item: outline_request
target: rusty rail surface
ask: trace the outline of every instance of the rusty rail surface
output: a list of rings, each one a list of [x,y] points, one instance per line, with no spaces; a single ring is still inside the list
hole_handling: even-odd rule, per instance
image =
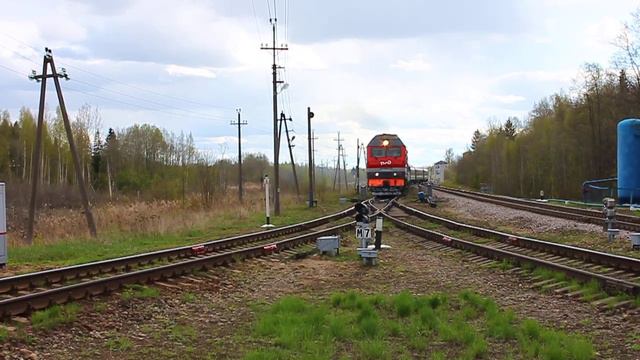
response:
[[[574,208],[522,199],[497,195],[493,195],[449,188],[440,186],[437,186],[433,189],[483,202],[487,202],[503,206],[550,216],[603,226],[605,223],[602,213],[593,210]],[[616,214],[616,226],[620,229],[636,232],[640,232],[640,217],[633,216],[622,214]]]
[[[489,259],[500,260],[505,260],[519,266],[529,265],[536,267],[542,267],[563,273],[570,277],[578,280],[582,282],[588,282],[594,280],[601,286],[601,288],[611,294],[625,293],[632,295],[636,295],[640,294],[640,285],[624,280],[605,275],[595,273],[550,261],[521,254],[460,239],[431,230],[426,229],[409,223],[392,216],[383,211],[384,216],[393,222],[395,226],[404,230],[431,241],[455,248],[471,252]]]

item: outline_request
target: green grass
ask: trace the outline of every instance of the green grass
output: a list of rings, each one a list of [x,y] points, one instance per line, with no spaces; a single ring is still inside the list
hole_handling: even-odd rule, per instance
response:
[[[0,343],[3,343],[8,340],[10,335],[8,330],[4,327],[0,327]]]
[[[171,328],[169,336],[172,340],[180,343],[187,344],[194,341],[197,337],[197,332],[195,328],[189,325],[180,324],[176,324]]]
[[[107,304],[103,302],[97,302],[93,304],[93,308],[94,312],[99,313],[100,313],[104,312],[107,308]]]
[[[115,335],[106,340],[106,344],[108,348],[112,351],[123,352],[127,351],[133,347],[133,343],[129,338],[122,336]]]
[[[152,298],[158,297],[160,293],[157,288],[137,284],[127,285],[126,284],[125,289],[121,295],[122,300],[129,300],[135,298],[137,299]]]
[[[492,344],[498,344],[509,353],[526,354],[525,358],[559,359],[591,359],[595,357],[595,350],[587,338],[547,328],[532,319],[518,320],[512,311],[500,309],[494,301],[469,291],[464,291],[454,298],[441,293],[424,296],[417,296],[404,292],[391,296],[377,294],[367,295],[351,291],[332,294],[327,300],[311,301],[297,296],[285,296],[272,305],[263,305],[248,341],[252,349],[245,352],[244,359],[383,359],[416,357],[436,359],[466,359],[489,358],[504,354],[492,353]]]
[[[187,292],[183,294],[182,295],[182,301],[186,303],[194,303],[197,299],[197,295],[191,292]]]
[[[36,244],[29,246],[15,247],[11,249],[10,265],[66,266],[118,257],[179,246],[190,245],[202,242],[207,238],[215,239],[238,233],[260,231],[260,227],[264,222],[264,212],[251,213],[245,218],[238,217],[234,212],[230,212],[213,220],[201,229],[193,229],[167,234],[151,234],[109,233],[96,239],[87,238],[64,240],[51,244]],[[351,203],[339,204],[336,196],[332,196],[321,207],[309,208],[303,204],[296,204],[284,209],[281,216],[271,218],[278,227],[308,220],[349,207]]]
[[[34,312],[31,317],[31,322],[34,329],[43,330],[49,330],[61,325],[72,322],[76,319],[77,314],[80,309],[79,305],[74,303],[70,303],[65,305],[55,305],[43,310]]]

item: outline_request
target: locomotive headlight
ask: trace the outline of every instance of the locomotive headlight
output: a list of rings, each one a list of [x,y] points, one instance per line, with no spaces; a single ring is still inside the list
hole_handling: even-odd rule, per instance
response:
[[[379,175],[378,171],[377,173],[376,171],[375,176],[378,177]]]
[[[393,175],[394,177],[397,176],[397,173],[394,172]]]
[[[384,141],[383,139],[382,145],[384,146],[388,146],[389,144],[389,140],[385,139]]]

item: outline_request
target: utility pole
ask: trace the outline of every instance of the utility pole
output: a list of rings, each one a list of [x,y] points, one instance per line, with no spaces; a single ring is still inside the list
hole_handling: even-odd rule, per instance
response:
[[[345,147],[341,146],[342,156],[342,161],[344,177],[345,185],[345,190],[348,190],[348,183],[346,166],[345,153],[344,148]]]
[[[335,165],[334,182],[333,189],[335,190],[336,179],[337,177],[338,187],[338,191],[340,191],[341,186],[340,169],[340,165],[341,161],[340,160],[342,152],[342,146],[341,142],[345,139],[340,138],[340,133],[338,130],[338,138],[333,140],[338,142],[338,149],[337,147],[338,152],[337,159]],[[345,181],[346,179],[346,173],[345,175]],[[345,185],[346,187],[346,182]]]
[[[360,146],[359,137],[357,140],[357,150],[356,169],[356,182],[355,186],[356,190],[356,193],[359,194],[360,180],[360,168],[359,170],[360,164]]]
[[[66,70],[62,67],[62,72],[58,75],[54,62],[51,50],[45,47],[45,54],[43,60],[43,69],[41,75],[37,75],[34,69],[29,78],[41,83],[41,87],[38,119],[36,133],[36,142],[32,160],[31,193],[27,234],[27,241],[29,245],[33,242],[37,188],[40,175],[40,168],[43,126],[46,91],[46,82],[47,78],[53,78],[66,133],[74,165],[77,180],[80,190],[81,198],[90,234],[93,238],[97,236],[96,225],[89,204],[78,153],[75,144],[60,84],[59,78],[63,78],[69,80]],[[51,74],[46,73],[49,66],[51,69]]]
[[[319,139],[315,136],[315,131],[312,131],[312,140],[311,144],[312,150],[312,165],[313,163],[312,172],[313,184],[313,188],[312,190],[314,194],[316,193],[316,189],[317,185],[316,177],[315,158],[316,153],[315,144],[315,140]],[[321,171],[321,175],[322,177],[325,173]]]
[[[272,46],[268,46],[268,44],[262,44],[261,49],[264,50],[271,50],[273,59],[272,70],[272,90],[273,102],[274,150],[274,185],[275,189],[274,194],[274,215],[280,215],[280,202],[279,197],[280,193],[279,180],[279,147],[278,120],[277,97],[278,94],[277,89],[277,83],[283,83],[283,81],[277,80],[277,71],[280,67],[276,64],[276,55],[277,51],[289,50],[287,45],[276,46],[276,32],[277,18],[270,18],[270,23],[272,26]]]
[[[300,198],[300,193],[299,186],[296,169],[295,163],[292,150],[295,145],[291,144],[295,138],[295,135],[290,137],[289,131],[287,123],[288,121],[292,121],[292,117],[286,118],[283,111],[281,114],[281,122],[284,122],[285,127],[285,131],[287,138],[287,140],[292,168],[297,197]]]
[[[312,113],[309,106],[307,109],[308,139],[308,150],[309,182],[309,190],[308,199],[310,208],[314,206],[314,194],[313,190],[314,176],[313,170],[315,166],[313,160],[313,148],[312,144],[313,140],[312,137],[311,120],[314,116],[313,111]]]
[[[238,166],[239,170],[238,179],[238,189],[239,201],[242,202],[243,200],[243,186],[242,163],[241,139],[241,126],[249,124],[245,121],[241,121],[241,108],[236,108],[237,116],[237,121],[229,123],[232,125],[237,125],[238,137]]]

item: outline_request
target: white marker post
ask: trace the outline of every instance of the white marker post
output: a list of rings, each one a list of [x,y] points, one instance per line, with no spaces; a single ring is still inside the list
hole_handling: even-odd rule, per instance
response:
[[[263,183],[265,190],[265,194],[266,216],[266,224],[262,225],[261,227],[265,228],[270,227],[274,227],[274,225],[270,223],[270,193],[269,191],[270,183],[268,175],[265,175]]]

